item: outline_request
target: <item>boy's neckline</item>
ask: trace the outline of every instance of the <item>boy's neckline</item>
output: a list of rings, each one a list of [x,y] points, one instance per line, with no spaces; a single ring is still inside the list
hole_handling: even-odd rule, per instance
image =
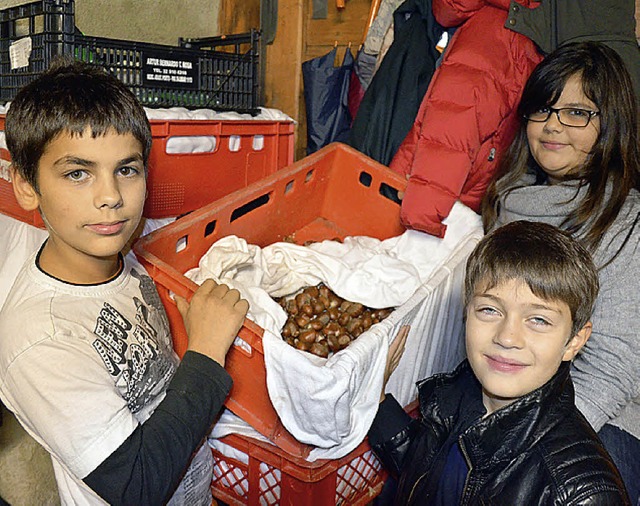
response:
[[[38,252],[35,260],[35,264],[38,270],[48,277],[64,284],[72,286],[78,286],[85,287],[98,286],[109,283],[120,276],[124,269],[124,258],[122,253],[118,253],[118,266],[115,273],[105,280],[95,283],[76,283],[65,280],[55,276],[49,273],[42,268],[40,264],[40,257],[46,242],[46,240]]]

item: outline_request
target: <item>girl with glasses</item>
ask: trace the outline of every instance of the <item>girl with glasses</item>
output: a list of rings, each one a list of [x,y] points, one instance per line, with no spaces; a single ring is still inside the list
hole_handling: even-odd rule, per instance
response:
[[[487,231],[509,222],[522,219],[547,222],[569,231],[585,245],[592,255],[598,268],[601,289],[593,316],[593,331],[589,342],[573,362],[572,373],[576,391],[576,404],[597,432],[619,468],[634,505],[640,494],[640,333],[638,314],[640,307],[640,194],[638,131],[638,111],[630,76],[617,53],[601,43],[585,42],[564,45],[547,56],[534,70],[524,88],[518,110],[521,120],[518,133],[501,162],[497,178],[490,186],[483,202],[483,220]]]

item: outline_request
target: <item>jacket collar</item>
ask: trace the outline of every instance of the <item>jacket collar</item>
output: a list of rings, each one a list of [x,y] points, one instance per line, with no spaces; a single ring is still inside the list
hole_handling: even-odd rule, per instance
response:
[[[483,418],[486,412],[482,402],[481,386],[475,377],[466,359],[453,373],[446,375],[438,375],[419,384],[421,398],[433,393],[426,405],[420,408],[430,410],[438,406],[437,416],[441,417],[443,422],[451,427],[452,433],[461,434],[461,441],[474,469],[479,469],[489,466],[494,466],[501,461],[508,461],[527,450],[556,425],[561,423],[565,415],[574,408],[574,391],[569,372],[571,363],[563,362],[557,372],[547,383],[511,404]]]

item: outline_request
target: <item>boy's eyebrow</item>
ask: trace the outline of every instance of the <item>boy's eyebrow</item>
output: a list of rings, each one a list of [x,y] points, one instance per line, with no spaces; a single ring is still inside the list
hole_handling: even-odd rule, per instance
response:
[[[143,157],[139,152],[135,154],[125,158],[118,161],[118,165],[125,165],[129,163],[136,162],[141,162],[143,161]]]
[[[78,157],[74,156],[64,156],[57,160],[53,165],[64,165],[68,164],[79,165],[85,167],[91,167],[97,164],[93,161]],[[137,153],[121,159],[117,163],[117,165],[125,165],[134,162],[143,162],[142,154]]]
[[[531,304],[530,307],[534,309],[538,309],[545,310],[561,314],[561,310],[555,307],[543,304]]]
[[[95,165],[95,162],[81,158],[73,156],[65,156],[55,161],[54,165],[62,165],[71,164],[83,166],[91,166]]]
[[[563,312],[560,309],[546,304],[532,303],[534,304],[527,304],[530,308],[538,310],[545,310],[560,314]],[[497,302],[501,302],[500,298],[488,293],[475,293],[473,297],[479,297],[491,299],[493,301]]]

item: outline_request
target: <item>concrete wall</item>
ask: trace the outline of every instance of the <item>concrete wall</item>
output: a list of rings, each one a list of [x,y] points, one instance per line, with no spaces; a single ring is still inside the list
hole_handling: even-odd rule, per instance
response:
[[[218,15],[220,0],[186,0],[181,1],[169,0],[76,0],[76,25],[86,35],[177,45],[178,37],[202,37],[218,35]]]
[[[221,0],[75,0],[76,25],[86,35],[176,45],[179,37],[201,37],[218,35],[218,16]],[[28,0],[0,0],[0,9],[28,3]]]

